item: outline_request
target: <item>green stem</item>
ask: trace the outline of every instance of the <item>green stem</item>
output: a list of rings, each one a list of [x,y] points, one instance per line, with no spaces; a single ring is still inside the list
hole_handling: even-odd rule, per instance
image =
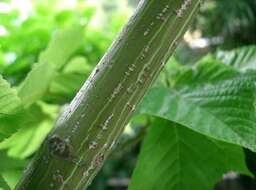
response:
[[[156,78],[175,49],[178,42],[185,32],[190,21],[197,11],[201,0],[145,0],[141,2],[134,15],[129,21],[117,38],[78,93],[65,112],[57,122],[54,130],[50,133],[34,159],[30,165],[16,188],[18,190],[22,189],[31,190],[43,190],[47,189],[62,190],[66,189],[78,190],[87,188],[109,154],[116,140],[129,120],[131,115],[151,84]]]

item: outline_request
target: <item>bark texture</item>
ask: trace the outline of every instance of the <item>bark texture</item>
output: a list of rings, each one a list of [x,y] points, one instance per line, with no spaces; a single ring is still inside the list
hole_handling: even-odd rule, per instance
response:
[[[57,190],[83,190],[87,188],[101,167],[114,145],[116,140],[129,120],[131,115],[151,84],[157,77],[167,61],[175,49],[180,39],[186,30],[189,23],[197,11],[201,0],[142,0],[135,12],[118,36],[66,110],[58,120],[54,129],[48,136],[37,154],[24,174],[21,180],[15,190],[48,190],[52,189]]]

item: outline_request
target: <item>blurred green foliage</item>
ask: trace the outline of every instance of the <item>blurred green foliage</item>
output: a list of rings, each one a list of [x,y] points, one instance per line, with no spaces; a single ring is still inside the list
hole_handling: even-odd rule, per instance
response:
[[[194,22],[193,28],[196,30],[201,30],[203,34],[203,37],[214,38],[220,38],[220,43],[225,49],[230,49],[244,45],[256,44],[256,34],[255,36],[256,28],[256,1],[252,0],[234,0],[230,1],[218,0],[207,0],[202,5],[201,11],[197,17]],[[214,47],[217,44],[213,44]]]
[[[51,37],[55,34],[57,30],[68,28],[79,25],[84,26],[83,37],[81,40],[81,45],[76,51],[76,55],[83,54],[83,55],[90,65],[95,65],[99,60],[104,52],[111,42],[116,33],[117,33],[124,22],[126,18],[126,14],[117,13],[112,15],[110,21],[107,25],[103,23],[97,23],[97,27],[94,27],[89,24],[92,19],[96,14],[96,7],[82,3],[78,3],[76,7],[72,9],[68,8],[59,8],[61,2],[56,0],[54,1],[34,1],[33,6],[33,10],[31,11],[26,19],[21,18],[20,14],[16,9],[6,13],[0,13],[1,20],[1,24],[6,30],[8,34],[0,36],[0,44],[1,48],[0,53],[0,73],[13,84],[16,85],[20,83],[25,77],[32,67],[32,65],[38,61],[38,57],[41,51],[43,51],[47,46]]]

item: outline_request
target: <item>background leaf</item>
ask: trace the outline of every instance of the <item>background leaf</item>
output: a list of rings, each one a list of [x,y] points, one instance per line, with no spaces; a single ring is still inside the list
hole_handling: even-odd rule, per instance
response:
[[[247,173],[247,170],[244,161],[244,156],[241,148],[237,146],[232,145],[218,141],[212,139],[194,132],[181,125],[164,120],[158,119],[149,130],[149,133],[146,137],[140,154],[139,159],[128,190],[183,190],[187,189],[204,190],[212,190],[214,185],[221,176],[226,172],[232,170]]]
[[[233,51],[218,51],[216,54],[216,58],[220,60],[224,63],[228,65],[230,65],[236,68],[238,68],[244,71],[248,69],[256,69],[256,46],[255,46],[251,45],[253,46],[248,46],[232,50]]]
[[[0,142],[4,139],[10,136],[14,133],[21,127],[25,114],[26,113],[22,113],[22,107],[21,102],[17,94],[16,90],[12,89],[7,81],[4,80],[0,74]]]
[[[0,117],[4,116],[5,115],[12,114],[18,111],[21,107],[21,103],[16,91],[10,87],[9,83],[3,79],[1,75],[0,76]]]
[[[73,27],[65,29],[61,30],[63,31],[58,31],[53,37],[48,46],[47,49],[40,54],[39,61],[41,63],[49,63],[55,65],[59,68],[63,66],[73,53],[82,45],[83,39],[83,27],[81,26],[73,26]]]
[[[52,124],[54,119],[56,116],[58,109],[56,109],[56,106],[49,105],[44,103],[37,103],[29,108],[27,111],[30,112],[30,116],[32,119],[25,125],[21,128],[14,134],[11,137],[0,143],[0,150],[6,150],[6,151],[10,157],[11,156],[15,158],[24,159],[30,156],[35,153],[35,152],[40,146],[43,141],[53,126]]]
[[[73,53],[80,47],[82,43],[83,33],[83,28],[84,27],[80,26],[70,28],[61,30],[56,33],[49,44],[47,49],[40,54],[39,61],[30,72],[22,84],[19,90],[19,94],[25,106],[29,106],[38,100],[44,95],[48,88],[55,73],[59,69],[65,64]]]
[[[49,87],[48,91],[45,97],[46,100],[50,102],[60,103],[61,104],[65,103],[69,103],[83,84],[87,77],[87,75],[85,74],[65,73],[59,73],[55,75],[55,76]]]
[[[25,107],[29,106],[34,103],[42,97],[48,88],[49,85],[54,75],[54,66],[48,63],[39,63],[38,65],[37,63],[28,75],[22,84],[19,90],[19,95],[21,98],[23,103]]]
[[[1,149],[0,154],[0,173],[9,172],[7,171],[14,170],[22,170],[27,163],[27,161],[25,160],[20,159],[9,156],[6,151],[2,151]]]
[[[204,62],[203,64],[199,64],[195,69],[189,69],[181,70],[179,74],[171,81],[173,85],[172,88],[157,87],[150,90],[140,106],[139,112],[144,113],[177,122],[198,132],[216,139],[244,146],[252,150],[256,151],[256,119],[254,103],[255,101],[255,72],[239,73],[222,64],[211,62]]]
[[[0,175],[0,190],[2,188],[4,190],[11,190],[11,189],[3,177]]]

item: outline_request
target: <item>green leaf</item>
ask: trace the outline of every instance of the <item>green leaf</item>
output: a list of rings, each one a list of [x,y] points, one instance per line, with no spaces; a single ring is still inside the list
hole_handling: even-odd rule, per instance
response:
[[[20,179],[23,174],[24,174],[24,170],[10,170],[8,171],[3,173],[2,175],[8,184],[11,188],[12,189],[14,189],[16,185]]]
[[[173,57],[171,57],[168,61],[167,63],[158,77],[157,81],[154,84],[154,86],[167,86],[171,85],[168,83],[170,83],[169,78],[174,76],[171,76],[177,73],[175,72],[179,71],[180,66],[181,67],[184,67]]]
[[[67,94],[68,95],[73,94],[73,95],[79,90],[86,79],[86,77],[85,75],[77,74],[58,74],[54,79],[54,80],[51,85],[49,90],[53,93],[63,94]]]
[[[10,87],[9,83],[3,79],[1,75],[0,76],[0,117],[4,116],[5,115],[12,114],[18,111],[21,107],[21,103],[16,91]]]
[[[86,74],[90,73],[93,68],[92,66],[88,64],[86,59],[84,57],[80,56],[77,56],[75,57],[68,62],[64,69],[64,73],[88,73]]]
[[[25,165],[26,167],[27,161],[20,159],[12,157],[9,156],[6,151],[2,151],[1,149],[0,154],[0,173],[7,172],[13,170],[20,170],[24,169]]]
[[[232,77],[233,74],[227,77],[226,73],[231,71],[222,70],[222,66],[217,67],[209,65],[215,63],[208,62],[203,70],[198,69],[185,71],[186,75],[182,74],[172,82],[176,85],[171,89],[165,88],[163,87],[151,89],[148,94],[144,99],[140,107],[139,112],[156,116],[177,122],[198,132],[216,139],[236,144],[241,145],[254,151],[256,151],[256,120],[254,103],[255,101],[255,72],[240,74],[235,74],[237,77]],[[216,69],[209,71],[211,67]],[[183,78],[187,75],[187,79]]]
[[[58,73],[53,79],[53,80],[50,85],[49,88],[47,95],[45,98],[48,101],[57,103],[61,103],[61,104],[70,102],[77,92],[80,89],[87,77],[85,74],[64,73],[63,73]]]
[[[23,110],[16,113],[10,115],[6,115],[2,117],[0,117],[0,142],[9,137],[19,130],[21,128],[27,125],[30,119],[30,117],[29,113],[26,112],[26,110]]]
[[[18,96],[16,90],[12,89],[7,81],[5,81],[0,75],[0,142],[6,138],[7,138],[17,131],[21,126],[22,121],[24,118],[25,114],[23,111],[22,105],[20,100]]]
[[[246,173],[248,172],[245,165],[243,152],[240,147],[217,141],[192,131],[181,125],[164,120],[160,120],[158,119],[150,129],[149,133],[146,137],[138,161],[136,168],[133,174],[129,189],[130,190],[186,190],[190,189],[195,190],[212,190],[215,183],[221,178],[223,174],[231,170]]]
[[[25,107],[29,106],[41,98],[44,94],[48,88],[49,84],[51,81],[54,75],[55,70],[54,66],[48,63],[37,63],[33,68],[24,81],[20,87],[18,93]]]
[[[19,89],[19,95],[22,99],[23,103],[26,107],[29,106],[38,100],[41,99],[47,90],[51,81],[54,76],[54,73],[65,64],[72,54],[80,47],[82,43],[83,33],[83,27],[79,26],[67,29],[64,29],[57,32],[53,37],[48,47],[45,51],[40,54],[39,61],[30,72],[22,84]]]
[[[50,119],[56,118],[56,115],[53,116],[54,113],[56,109],[56,107],[54,111],[54,105],[53,107],[52,105],[53,109],[48,110],[44,108],[46,106],[40,105],[36,105],[40,103],[37,103],[26,109],[23,109],[17,113],[0,118],[1,133],[6,135],[2,138],[6,140],[0,143],[0,148],[6,141],[10,141],[11,138],[11,142],[14,143],[16,142],[14,137],[12,140],[13,136],[16,136],[18,132],[19,133],[27,128],[34,126],[36,131],[38,125],[43,121],[46,119],[52,118]],[[30,140],[32,139],[23,139],[25,141]],[[4,138],[9,137],[9,140]],[[21,145],[19,144],[19,142],[17,146]],[[14,135],[11,137],[9,136]]]
[[[73,53],[82,45],[83,39],[83,27],[81,26],[73,26],[72,28],[64,29],[56,33],[45,51],[40,54],[39,61],[41,63],[49,63],[55,65],[59,68],[63,66]]]
[[[3,188],[5,190],[11,190],[11,189],[5,180],[2,176],[1,174],[0,177],[0,188]]]
[[[240,48],[230,51],[218,51],[216,54],[216,58],[220,60],[224,63],[228,65],[230,65],[240,69],[244,71],[244,70],[251,69],[256,69],[256,46],[248,46]]]
[[[170,83],[171,83],[173,87],[177,88],[187,86],[195,86],[204,84],[209,83],[214,83],[218,82],[222,80],[226,80],[231,79],[239,75],[239,73],[236,69],[231,66],[226,65],[221,62],[213,57],[213,56],[210,55],[205,57],[197,63],[195,68],[193,68],[186,66],[180,67],[169,77],[171,78]]]
[[[4,141],[0,143],[0,150],[6,150],[9,156],[22,159],[31,156],[39,147],[49,132],[52,128],[54,121],[53,121],[56,117],[57,108],[58,107],[39,102],[26,109],[30,114],[30,120],[25,125],[9,138]],[[1,163],[0,166],[1,168]]]
[[[16,133],[11,137],[0,144],[0,149],[7,149],[8,147],[8,155],[12,156],[13,157],[22,159],[26,158],[30,156],[37,151],[43,141],[49,132],[52,128],[52,121],[46,120],[36,125],[32,125],[28,127],[23,128]]]

